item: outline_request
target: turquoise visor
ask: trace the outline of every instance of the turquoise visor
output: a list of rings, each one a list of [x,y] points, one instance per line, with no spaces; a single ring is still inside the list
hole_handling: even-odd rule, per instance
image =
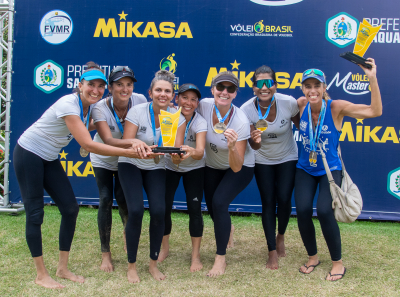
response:
[[[97,70],[90,70],[84,73],[80,76],[80,80],[81,82],[83,78],[84,79],[88,81],[97,79],[101,79],[102,80],[107,84],[107,80],[105,76],[101,71]]]

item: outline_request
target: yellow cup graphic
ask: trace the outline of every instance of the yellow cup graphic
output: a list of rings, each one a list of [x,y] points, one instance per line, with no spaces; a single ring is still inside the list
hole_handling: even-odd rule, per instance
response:
[[[179,120],[181,112],[181,108],[175,113],[170,113],[166,111],[161,110],[161,114],[159,116],[161,131],[162,138],[164,147],[174,147],[175,143],[177,130],[178,128]]]
[[[355,44],[354,48],[353,53],[363,57],[366,51],[369,47],[376,35],[379,31],[382,25],[374,27],[370,24],[364,19],[362,23],[360,23],[360,24]]]

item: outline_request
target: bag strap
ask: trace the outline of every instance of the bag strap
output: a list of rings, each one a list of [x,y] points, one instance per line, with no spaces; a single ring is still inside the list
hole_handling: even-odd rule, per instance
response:
[[[326,156],[322,148],[321,147],[320,143],[319,146],[323,162],[324,166],[329,182],[329,183],[333,182],[334,184],[334,180],[333,177],[329,168],[329,166],[326,159]]]
[[[343,161],[342,156],[340,145],[340,142],[338,145],[338,154],[341,161],[342,167],[342,177],[344,176],[346,171],[345,166]]]

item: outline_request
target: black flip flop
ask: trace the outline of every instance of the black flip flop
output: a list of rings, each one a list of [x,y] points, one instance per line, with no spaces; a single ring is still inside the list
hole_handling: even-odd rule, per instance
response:
[[[344,268],[344,270],[343,274],[331,274],[329,271],[329,276],[341,276],[341,277],[335,280],[328,280],[331,281],[337,281],[341,279],[345,276],[346,270],[346,268]],[[325,278],[326,281],[328,276]]]
[[[315,267],[316,267],[321,264],[320,260],[316,265],[312,265],[306,266],[306,264],[304,264],[304,268],[305,266],[307,271],[309,268],[314,268],[311,272],[308,273],[302,272],[300,268],[299,267],[299,272],[303,274],[309,274],[313,272],[315,268]]]

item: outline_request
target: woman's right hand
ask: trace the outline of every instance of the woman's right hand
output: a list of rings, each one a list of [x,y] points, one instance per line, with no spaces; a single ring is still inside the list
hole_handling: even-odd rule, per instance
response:
[[[157,147],[155,146],[149,146],[144,142],[140,140],[136,139],[133,139],[132,142],[132,148],[137,154],[136,158],[138,158],[138,157],[142,159],[147,157],[148,155],[152,153],[152,148]]]
[[[251,138],[253,141],[254,142],[258,144],[259,143],[261,143],[261,137],[262,131],[256,129],[251,132]]]

